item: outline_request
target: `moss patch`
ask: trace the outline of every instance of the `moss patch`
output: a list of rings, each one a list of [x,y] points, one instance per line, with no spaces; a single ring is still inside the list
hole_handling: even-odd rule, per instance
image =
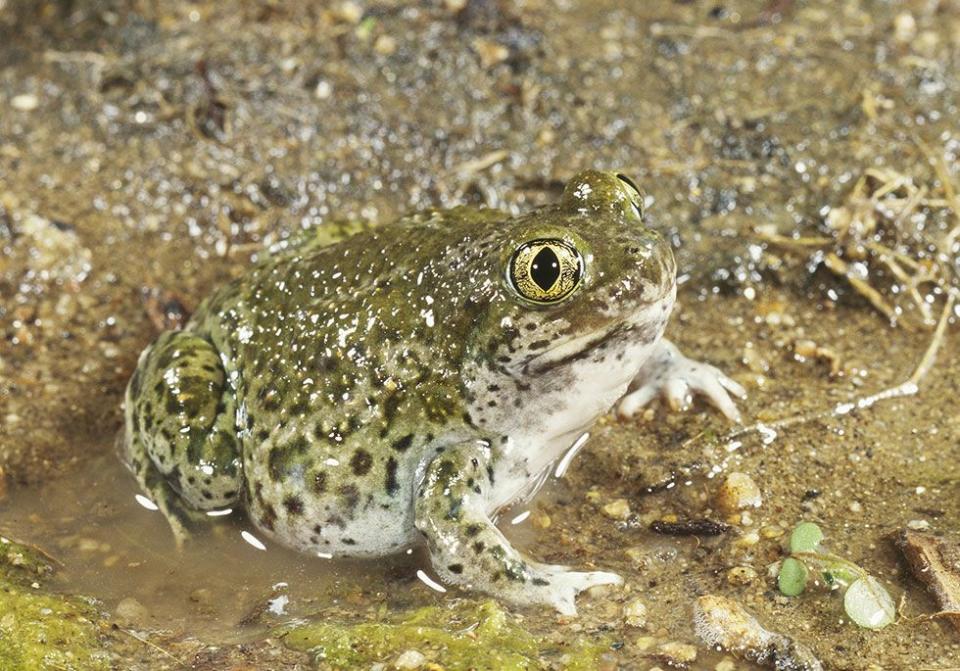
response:
[[[110,667],[106,655],[102,650],[97,622],[99,615],[93,606],[79,599],[59,596],[42,591],[38,579],[52,571],[49,561],[39,553],[25,546],[0,538],[0,669],[7,671],[104,671]]]
[[[480,602],[464,602],[452,607],[425,607],[406,614],[389,615],[385,613],[379,621],[358,623],[318,623],[285,628],[279,634],[289,647],[310,653],[317,664],[337,669],[364,668],[376,662],[391,662],[405,651],[415,650],[446,671],[470,670],[481,671],[525,671],[552,668],[546,657],[556,657],[556,664],[565,669],[595,669],[599,658],[608,648],[605,643],[577,639],[562,649],[540,640],[519,626],[516,621],[492,600]]]

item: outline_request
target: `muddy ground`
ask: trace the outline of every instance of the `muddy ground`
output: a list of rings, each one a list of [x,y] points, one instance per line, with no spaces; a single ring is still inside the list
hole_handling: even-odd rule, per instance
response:
[[[650,220],[675,243],[683,284],[668,335],[688,353],[722,367],[750,390],[742,407],[748,424],[814,413],[899,384],[912,375],[930,343],[958,262],[935,253],[958,219],[948,180],[959,186],[960,2],[615,2],[455,0],[428,3],[126,2],[0,0],[0,533],[43,548],[60,567],[38,589],[93,598],[92,636],[75,640],[98,654],[45,660],[46,668],[202,669],[297,668],[335,664],[287,647],[275,629],[295,614],[351,623],[475,597],[458,591],[439,596],[411,577],[421,556],[384,566],[320,565],[272,547],[265,561],[235,538],[244,520],[227,521],[178,557],[162,524],[133,503],[135,488],[112,454],[124,384],[159,324],[187,312],[218,284],[243,272],[266,244],[335,218],[385,221],[414,208],[469,203],[519,212],[556,197],[565,179],[584,167],[620,168],[648,191]],[[664,642],[697,645],[693,669],[754,668],[702,645],[692,628],[692,603],[703,594],[727,594],[769,626],[807,644],[829,669],[948,669],[960,666],[960,636],[934,614],[938,606],[907,570],[888,535],[907,526],[960,536],[960,430],[958,330],[952,320],[918,393],[865,409],[718,442],[730,428],[716,412],[699,404],[682,414],[657,406],[637,421],[604,420],[566,478],[551,485],[514,535],[542,559],[619,571],[628,587],[583,597],[577,620],[533,610],[511,614],[542,645],[530,664],[564,667],[574,640],[597,647],[594,668],[646,669],[680,662],[661,655]],[[879,577],[899,603],[898,623],[875,633],[850,624],[836,594],[779,595],[768,568],[781,557],[786,533],[803,518],[821,524],[831,549]],[[884,258],[852,250],[834,212],[861,212],[864,189],[888,231],[865,235],[940,273],[911,296]],[[762,492],[762,506],[734,516],[716,509],[717,485],[733,470],[749,474]],[[702,519],[733,523],[718,537],[668,537],[648,531],[651,521]],[[0,613],[0,651],[30,630]],[[875,296],[824,262],[836,250]],[[644,627],[628,625],[624,606],[637,598],[648,608]],[[256,607],[279,592],[289,597],[280,615]],[[432,649],[426,659],[468,668]],[[403,648],[382,653],[385,665],[396,661]]]

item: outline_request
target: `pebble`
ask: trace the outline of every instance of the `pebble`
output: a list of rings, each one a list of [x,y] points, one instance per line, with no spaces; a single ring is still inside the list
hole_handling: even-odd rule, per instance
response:
[[[632,627],[641,628],[645,626],[647,622],[647,609],[644,603],[638,599],[633,599],[625,604],[623,608],[623,613],[626,624]]]
[[[472,43],[473,50],[476,52],[480,59],[481,66],[486,69],[496,65],[507,59],[509,55],[509,50],[504,46],[496,42],[482,38],[477,38]]]
[[[642,651],[646,651],[652,648],[657,642],[656,637],[652,636],[643,636],[636,639],[635,644],[638,650]]]
[[[603,506],[602,511],[608,518],[619,520],[625,520],[630,516],[631,512],[629,502],[625,499],[621,498],[613,501]]]
[[[727,477],[717,493],[717,505],[723,512],[732,513],[747,508],[759,508],[762,503],[762,497],[760,489],[750,476],[741,472],[732,472]]]
[[[397,44],[395,39],[388,35],[381,35],[376,40],[374,44],[374,50],[379,54],[387,56],[392,55],[397,50]]]
[[[775,525],[768,525],[760,528],[760,534],[766,539],[773,539],[778,538],[784,534],[784,530],[782,527]]]
[[[10,102],[11,106],[15,109],[19,111],[27,112],[35,110],[39,105],[39,101],[38,97],[32,94],[21,94],[13,97]]]
[[[550,527],[552,523],[550,516],[545,512],[541,510],[535,510],[531,516],[531,522],[535,528],[546,529]]]
[[[727,581],[732,585],[747,585],[754,581],[757,577],[757,571],[748,566],[737,566],[730,569],[727,573]]]
[[[667,659],[671,665],[681,666],[689,664],[695,661],[697,657],[697,648],[690,644],[675,642],[666,642],[657,647],[657,655]]]
[[[920,519],[914,519],[916,520],[911,520],[907,523],[907,527],[912,530],[921,531],[925,531],[931,529],[931,525],[928,520]]]
[[[394,666],[398,669],[416,669],[422,666],[426,661],[426,656],[416,650],[411,649],[404,652],[398,657],[394,663]]]
[[[917,33],[917,27],[915,18],[908,12],[899,13],[894,19],[893,24],[893,35],[895,40],[900,43],[907,43],[913,40]]]
[[[141,624],[146,622],[149,617],[149,612],[139,601],[132,597],[128,597],[121,600],[117,605],[114,613],[116,618],[121,621],[126,623]]]

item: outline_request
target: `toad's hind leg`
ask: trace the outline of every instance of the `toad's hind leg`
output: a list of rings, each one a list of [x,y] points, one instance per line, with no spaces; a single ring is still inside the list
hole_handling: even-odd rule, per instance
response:
[[[236,423],[235,396],[228,383],[217,352],[207,340],[189,332],[166,332],[143,354],[127,389],[125,414],[126,424],[124,443],[127,459],[142,486],[170,522],[179,543],[186,536],[184,522],[201,516],[194,512],[232,505],[238,500],[243,477]],[[180,499],[194,511],[178,506]]]

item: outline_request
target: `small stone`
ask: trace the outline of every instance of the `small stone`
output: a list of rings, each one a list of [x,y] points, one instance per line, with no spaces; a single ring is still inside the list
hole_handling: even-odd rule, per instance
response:
[[[657,642],[657,638],[653,636],[641,636],[635,640],[635,645],[639,651],[646,651],[652,648]]]
[[[133,624],[144,624],[149,618],[149,613],[145,607],[137,600],[131,597],[128,597],[121,600],[117,605],[114,612],[115,617],[121,622]]]
[[[374,43],[374,50],[379,54],[387,56],[392,55],[397,50],[397,44],[395,39],[388,35],[380,35]]]
[[[754,581],[757,577],[757,572],[752,567],[746,566],[737,566],[730,569],[727,573],[727,580],[732,585],[747,585]]]
[[[422,666],[426,661],[426,657],[418,651],[410,649],[404,652],[398,657],[394,663],[394,666],[398,669],[416,669]]]
[[[533,526],[539,529],[546,529],[550,527],[552,523],[550,516],[545,512],[541,510],[535,510],[531,516],[531,522]]]
[[[633,599],[625,604],[623,608],[623,613],[626,624],[632,627],[642,628],[646,625],[647,619],[647,609],[644,603],[638,599]]]
[[[904,12],[899,14],[894,18],[893,25],[893,35],[896,42],[903,43],[907,43],[913,40],[917,33],[917,28],[916,21],[910,12]]]
[[[332,85],[327,80],[320,80],[316,85],[314,92],[314,97],[320,100],[327,99],[332,95],[333,89]]]
[[[100,550],[100,543],[96,540],[88,538],[81,538],[78,542],[78,549],[82,552],[96,552]]]
[[[696,647],[690,644],[675,642],[666,642],[657,647],[657,655],[665,659],[672,665],[680,666],[689,664],[695,661],[697,657],[697,651]]]
[[[717,505],[724,513],[732,513],[747,508],[759,508],[762,503],[762,497],[760,489],[749,475],[739,472],[732,472],[727,477],[717,493]]]
[[[625,520],[630,516],[631,512],[629,502],[625,499],[621,498],[613,501],[603,506],[602,511],[608,518],[619,520]]]
[[[920,519],[914,519],[916,520],[911,520],[907,523],[907,527],[912,530],[919,531],[923,531],[931,529],[931,525],[928,520]]]
[[[760,535],[765,539],[773,539],[781,537],[784,533],[784,529],[782,527],[775,525],[768,525],[760,528]]]
[[[857,501],[854,501],[849,504],[848,509],[851,513],[860,513],[863,511],[863,507],[861,503]]]
[[[38,97],[32,94],[21,94],[13,97],[10,102],[11,106],[16,110],[24,112],[29,112],[35,110],[39,105],[39,101]]]
[[[485,69],[496,65],[506,60],[509,55],[509,50],[504,46],[496,42],[482,38],[477,38],[472,43],[472,47],[479,57],[481,65]]]
[[[346,1],[339,4],[334,10],[333,14],[336,19],[344,23],[353,24],[359,23],[363,16],[363,10],[361,6],[355,2],[350,1]]]
[[[725,658],[719,662],[714,666],[714,671],[735,671],[736,667],[735,662],[729,658]]]

